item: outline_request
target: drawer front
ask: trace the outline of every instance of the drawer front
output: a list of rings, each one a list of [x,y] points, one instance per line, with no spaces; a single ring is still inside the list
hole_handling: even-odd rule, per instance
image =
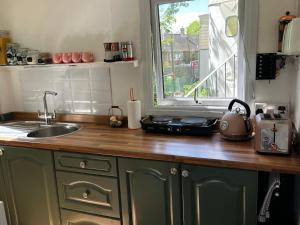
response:
[[[102,175],[108,176],[112,176],[116,177],[117,173],[116,158],[112,157],[104,157],[95,155],[83,154],[70,153],[60,152],[56,152],[54,153],[55,161],[55,166],[57,170],[70,171],[84,173]]]
[[[67,209],[70,209],[88,213],[100,215],[117,218],[120,218],[119,202],[118,189],[118,182],[116,178],[104,177],[99,176],[57,171],[57,180],[59,200],[60,207]]]
[[[118,220],[105,218],[97,216],[82,213],[66,210],[61,210],[61,217],[62,225],[121,225],[121,222]]]

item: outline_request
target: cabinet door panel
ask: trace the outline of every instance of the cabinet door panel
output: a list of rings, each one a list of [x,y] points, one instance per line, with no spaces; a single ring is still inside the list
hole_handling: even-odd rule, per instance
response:
[[[114,157],[110,157],[94,155],[86,154],[71,153],[63,152],[56,152],[54,153],[55,161],[55,165],[57,170],[76,172],[91,174],[108,176],[112,176],[116,177],[117,175],[116,158]]]
[[[101,215],[111,217],[120,218],[119,208],[118,183],[117,178],[108,177],[104,177],[92,175],[80,174],[67,172],[63,172],[57,171],[57,180],[60,206],[63,208],[71,209],[89,213]]]
[[[2,166],[3,170],[9,209],[10,212],[12,225],[38,225],[42,224],[47,225],[55,225],[60,224],[59,215],[58,198],[57,200],[56,186],[52,153],[49,151],[20,148],[6,147],[2,161],[3,165]]]
[[[184,166],[183,169],[189,171],[189,177],[183,177],[182,186],[183,184],[184,218],[184,225],[190,225],[256,225],[256,206],[257,184],[257,174],[256,172],[216,168],[193,166]]]
[[[3,202],[6,216],[7,223],[10,224],[10,220],[8,207],[7,202],[7,196],[5,190],[5,186],[3,174],[2,163],[1,161],[2,157],[0,159],[0,201]],[[1,221],[0,223],[1,225]]]
[[[174,176],[170,172],[172,168],[178,169],[178,164],[152,161],[128,159],[119,159],[120,181],[123,216],[123,225],[181,225],[181,203],[179,175],[173,171]]]
[[[62,225],[121,225],[121,223],[119,220],[106,218],[88,214],[82,213],[77,212],[68,210],[61,210]]]

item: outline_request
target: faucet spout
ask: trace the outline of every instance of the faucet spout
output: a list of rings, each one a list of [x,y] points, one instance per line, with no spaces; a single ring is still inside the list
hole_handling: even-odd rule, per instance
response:
[[[50,124],[53,119],[55,119],[56,116],[55,109],[53,113],[49,113],[47,99],[47,95],[50,95],[57,96],[57,92],[51,91],[44,91],[43,100],[44,110],[44,114],[40,114],[40,112],[38,112],[38,117],[41,119],[45,119],[45,121],[46,125]]]

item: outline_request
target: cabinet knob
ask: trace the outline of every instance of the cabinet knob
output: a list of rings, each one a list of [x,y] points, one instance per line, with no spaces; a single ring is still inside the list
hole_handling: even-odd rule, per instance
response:
[[[0,157],[4,155],[4,148],[0,148]]]
[[[182,177],[187,178],[185,177],[189,177],[190,173],[188,170],[183,170],[182,173]]]
[[[178,171],[177,168],[171,168],[170,172],[172,175],[176,175]]]
[[[85,161],[81,161],[79,166],[81,166],[79,167],[83,169],[86,168],[87,164],[87,162]]]
[[[87,199],[90,193],[90,191],[89,190],[85,190],[87,191],[83,193],[82,196],[84,199]]]

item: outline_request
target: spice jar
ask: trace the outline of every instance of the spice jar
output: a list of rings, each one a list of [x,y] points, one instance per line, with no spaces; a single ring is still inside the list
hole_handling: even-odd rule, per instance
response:
[[[111,48],[112,47],[112,43],[104,43],[105,57],[104,62],[113,62],[113,56]]]
[[[122,59],[124,61],[130,61],[134,60],[133,51],[133,43],[132,41],[128,41],[126,42],[121,42]]]
[[[38,64],[38,63],[40,52],[36,50],[30,50],[28,53],[26,58],[27,64],[31,65]]]
[[[26,60],[29,49],[27,48],[19,48],[17,51],[17,64],[20,65],[25,65],[27,64],[27,60]]]
[[[111,50],[113,61],[121,61],[121,58],[119,48],[119,42],[115,42],[111,43]]]
[[[19,44],[17,43],[8,43],[7,46],[6,51],[7,63],[10,65],[17,65],[17,53],[19,46]]]
[[[0,30],[0,65],[6,65],[7,63],[7,58],[6,53],[7,49],[7,45],[10,41],[9,34],[9,32],[4,30]]]

